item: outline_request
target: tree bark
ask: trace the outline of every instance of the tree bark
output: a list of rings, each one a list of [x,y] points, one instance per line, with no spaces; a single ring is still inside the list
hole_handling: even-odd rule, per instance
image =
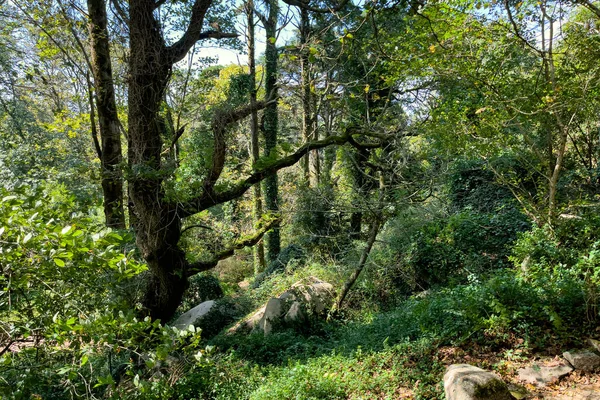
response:
[[[266,39],[265,60],[266,58],[265,73],[265,87],[268,98],[277,98],[278,51],[276,47],[277,25],[277,20],[279,9],[277,0],[268,0],[269,11],[268,16],[265,22]],[[277,101],[265,108],[264,115],[264,125],[263,129],[265,141],[265,155],[269,156],[276,150],[278,130],[278,112]],[[277,213],[279,210],[278,199],[278,179],[276,171],[265,179],[264,189],[266,210],[271,213]],[[280,251],[280,232],[279,228],[275,228],[266,235],[266,242],[267,258],[268,262],[272,262],[276,260]]]
[[[109,227],[125,229],[125,218],[123,202],[123,178],[121,170],[122,155],[120,127],[117,111],[113,82],[113,78],[108,35],[106,5],[104,0],[88,0],[88,10],[90,22],[91,56],[91,61],[95,84],[98,121],[101,140],[101,152],[102,184],[104,200],[104,209],[106,224]]]
[[[198,195],[186,202],[167,199],[164,187],[165,172],[162,167],[161,156],[163,148],[160,111],[173,64],[182,59],[193,45],[200,39],[231,37],[236,35],[213,31],[202,32],[201,27],[212,0],[196,0],[193,5],[189,26],[179,41],[167,47],[162,36],[162,29],[155,17],[155,11],[159,4],[153,0],[129,0],[129,43],[130,47],[128,89],[128,192],[136,219],[135,230],[137,247],[147,263],[150,277],[142,301],[146,315],[166,322],[172,317],[180,304],[189,276],[214,267],[220,259],[231,256],[235,249],[256,244],[265,232],[275,226],[279,220],[273,219],[262,226],[257,234],[238,241],[232,246],[216,253],[208,260],[189,263],[179,243],[182,233],[182,219],[194,215],[211,207],[240,197],[253,186],[267,179],[266,193],[270,201],[266,203],[268,211],[277,210],[277,171],[296,163],[311,150],[348,142],[353,133],[349,132],[341,136],[331,136],[324,140],[306,144],[292,154],[255,169],[249,176],[223,190],[216,190],[215,186],[223,170],[227,151],[225,131],[230,125],[247,117],[257,110],[268,108],[265,112],[265,151],[270,154],[275,148],[277,136],[277,118],[276,95],[277,50],[270,40],[267,49],[267,83],[269,100],[258,102],[233,110],[222,109],[216,112],[211,125],[214,138],[212,165]],[[272,0],[268,28],[269,37],[275,37],[277,18],[277,2]],[[279,249],[279,231],[271,242],[271,255],[276,257]]]
[[[310,24],[308,10],[300,7],[300,49],[301,79],[302,99],[303,113],[302,126],[303,137],[306,142],[312,140],[312,125],[310,76],[309,57],[309,40]],[[311,152],[302,161],[303,178],[308,187],[310,185],[310,160]]]
[[[254,0],[248,0],[246,4],[248,32],[248,53],[249,75],[250,97],[250,104],[254,105],[257,100],[256,77],[255,44]],[[254,110],[251,114],[251,123],[250,127],[251,133],[251,148],[253,171],[256,172],[256,166],[260,157],[258,119],[258,111]],[[263,213],[261,187],[260,183],[253,186],[253,218],[256,225],[259,221]],[[265,270],[266,266],[264,245],[261,240],[253,249],[254,257],[254,267],[255,275]]]

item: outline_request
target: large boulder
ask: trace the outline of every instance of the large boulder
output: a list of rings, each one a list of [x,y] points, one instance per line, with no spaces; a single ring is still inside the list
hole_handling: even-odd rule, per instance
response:
[[[191,325],[196,326],[200,324],[202,319],[206,317],[206,316],[216,304],[214,300],[208,300],[200,304],[186,312],[177,318],[171,325],[181,330],[187,329]]]
[[[444,376],[444,387],[447,400],[512,400],[513,398],[507,386],[499,377],[492,373],[477,367],[466,364],[455,364],[449,366]]]
[[[600,369],[600,356],[588,350],[574,350],[572,351],[564,352],[563,356],[575,369],[585,371],[595,371]]]
[[[324,316],[331,307],[335,298],[335,294],[332,285],[315,277],[310,277],[295,283],[287,290],[275,298],[271,298],[267,303],[248,318],[240,322],[230,329],[228,333],[248,333],[252,331],[259,331],[266,335],[281,327],[292,327],[305,326],[310,323],[310,319]]]
[[[210,300],[202,303],[183,314],[174,321],[171,325],[180,329],[186,329],[191,325],[202,330],[202,337],[206,339],[215,336],[226,327],[243,316],[246,315],[249,309],[249,304],[240,298],[232,298],[227,297],[217,300]]]

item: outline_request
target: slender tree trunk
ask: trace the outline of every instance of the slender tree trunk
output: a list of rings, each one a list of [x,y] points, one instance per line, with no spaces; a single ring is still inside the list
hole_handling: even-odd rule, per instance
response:
[[[366,246],[363,250],[358,265],[344,285],[330,314],[335,314],[340,310],[345,299],[350,290],[353,286],[363,270],[366,264],[369,255],[374,244],[380,229],[384,221],[384,214],[383,210],[386,188],[383,172],[379,171],[379,186],[378,203],[375,210]]]
[[[304,141],[307,142],[311,140],[312,136],[311,90],[309,58],[309,43],[310,24],[308,11],[304,8],[300,8],[300,51],[302,102],[303,109],[302,130]],[[310,152],[302,159],[303,178],[307,186],[310,186]]]
[[[121,137],[114,90],[107,24],[106,4],[104,0],[88,0],[88,10],[90,22],[90,34],[92,49],[91,60],[95,83],[98,120],[101,140],[101,154],[102,184],[104,199],[104,211],[107,226],[121,229],[125,228],[125,218],[123,202],[123,179],[120,167],[122,160]]]
[[[368,241],[361,255],[358,265],[344,285],[334,306],[333,313],[334,313],[340,310],[345,299],[364,268],[369,255],[375,241],[381,225],[381,217],[377,216],[371,225]]]
[[[278,54],[275,42],[277,32],[278,0],[268,0],[269,12],[265,26],[266,35],[265,66],[265,87],[268,98],[276,98],[277,94]],[[264,115],[264,122],[265,152],[267,156],[276,150],[278,130],[278,112],[277,101],[265,108]],[[275,173],[265,179],[264,189],[266,210],[273,213],[279,212],[278,199],[278,181],[277,174]],[[279,227],[275,228],[266,235],[266,241],[267,259],[270,263],[276,260],[280,251],[280,232]]]
[[[366,187],[367,183],[365,177],[364,165],[369,156],[367,150],[358,150],[352,153],[353,161],[352,172],[353,178],[354,190],[358,197],[354,200],[353,208],[356,210],[351,213],[350,228],[350,237],[353,239],[359,239],[362,229],[362,224],[363,214],[361,210],[362,208],[362,201],[368,192]]]
[[[92,84],[88,73],[86,76],[86,81],[88,89],[88,101],[90,109],[90,123],[91,133],[92,139],[96,153],[99,159],[102,159],[102,151],[98,136],[96,124],[96,115],[94,98],[93,91],[93,84]]]
[[[320,183],[321,174],[319,149],[313,149],[309,154],[309,164],[311,185],[317,188]],[[311,140],[315,141],[319,140],[319,135],[317,113],[318,108],[317,105],[317,98],[315,94],[311,91],[312,113],[311,121],[312,131]]]
[[[255,104],[257,100],[256,77],[255,48],[255,32],[254,9],[254,4],[253,0],[248,0],[246,5],[247,9],[248,41],[249,87],[250,85],[250,101],[251,105]],[[251,149],[253,170],[257,170],[255,167],[260,157],[258,119],[258,111],[254,110],[251,114]],[[261,187],[260,183],[253,186],[253,218],[255,223],[258,223],[263,213]],[[255,274],[262,272],[266,268],[264,245],[262,240],[253,248],[254,258],[254,266]]]

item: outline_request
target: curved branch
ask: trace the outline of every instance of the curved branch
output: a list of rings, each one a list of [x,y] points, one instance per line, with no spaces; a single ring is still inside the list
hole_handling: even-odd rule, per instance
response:
[[[323,148],[332,145],[341,145],[347,143],[352,134],[350,132],[340,136],[330,136],[322,140],[317,141],[307,142],[294,153],[286,157],[276,160],[261,168],[259,168],[245,179],[237,183],[230,189],[217,193],[212,190],[203,192],[200,196],[188,202],[177,205],[180,218],[184,218],[190,216],[216,205],[232,200],[241,196],[255,184],[260,182],[267,177],[281,169],[294,165],[305,155],[311,150]]]
[[[214,148],[212,158],[212,167],[205,180],[203,186],[203,191],[206,193],[212,192],[214,186],[221,174],[224,168],[226,153],[226,131],[231,125],[247,117],[253,112],[266,108],[268,105],[273,104],[276,100],[255,102],[249,105],[236,109],[221,109],[216,112],[213,118],[211,126],[214,137]]]
[[[186,272],[186,277],[190,277],[198,273],[209,270],[215,267],[219,261],[230,257],[234,255],[235,251],[247,247],[253,246],[259,242],[267,231],[280,224],[281,219],[278,215],[277,217],[265,221],[261,221],[262,225],[259,225],[259,229],[253,234],[242,238],[233,243],[233,245],[224,250],[217,253],[209,260],[195,262],[190,264]]]
[[[591,11],[598,17],[600,18],[600,8],[593,3],[592,1],[584,0],[576,0],[575,3],[583,6],[587,8]]]
[[[175,43],[167,48],[167,55],[169,62],[173,64],[183,59],[188,52],[197,41],[210,38],[214,39],[233,38],[239,35],[236,33],[227,33],[216,30],[202,31],[205,16],[213,0],[196,0],[192,8],[192,14],[187,29],[181,38]]]

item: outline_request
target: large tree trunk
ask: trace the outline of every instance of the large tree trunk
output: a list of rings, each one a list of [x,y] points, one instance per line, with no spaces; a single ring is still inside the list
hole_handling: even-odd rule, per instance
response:
[[[159,120],[159,112],[170,74],[172,64],[168,58],[161,34],[161,30],[153,16],[154,2],[146,0],[130,0],[130,57],[129,68],[130,76],[128,96],[129,123],[128,130],[128,160],[132,175],[129,181],[129,192],[136,216],[136,239],[137,245],[147,263],[152,275],[142,303],[152,318],[169,319],[174,313],[181,300],[186,284],[185,274],[187,265],[184,252],[178,247],[181,231],[181,221],[174,207],[165,202],[165,193],[162,185],[161,160],[162,141]]]
[[[266,38],[267,36],[265,55],[266,62],[265,71],[266,75],[265,80],[265,87],[268,98],[276,98],[277,94],[278,53],[275,42],[277,34],[278,0],[269,0],[269,13],[265,24]],[[278,115],[277,102],[274,102],[265,109],[264,116],[265,153],[268,157],[275,149],[277,144],[278,124]],[[272,213],[279,212],[278,199],[278,181],[277,174],[275,173],[266,178],[264,188],[266,210]],[[270,263],[276,260],[280,251],[280,231],[278,227],[267,234],[266,241],[267,258]]]
[[[215,186],[224,168],[227,147],[225,134],[228,126],[249,116],[253,111],[270,107],[265,113],[265,149],[268,154],[275,149],[277,134],[277,112],[276,101],[263,101],[233,110],[226,109],[217,111],[211,125],[214,136],[212,166],[205,179],[201,192],[195,197],[185,202],[167,199],[163,188],[164,172],[161,165],[162,142],[160,110],[173,65],[184,57],[196,42],[203,39],[233,37],[238,35],[213,30],[202,32],[204,18],[212,0],[195,0],[189,25],[180,40],[167,47],[163,40],[161,27],[154,16],[154,10],[162,4],[153,0],[129,0],[129,15],[130,46],[128,92],[128,161],[129,165],[128,190],[135,221],[136,243],[149,268],[150,276],[142,302],[148,316],[165,321],[171,319],[181,301],[189,277],[196,273],[210,269],[220,260],[233,255],[235,249],[256,245],[264,233],[279,223],[279,219],[273,218],[262,224],[259,231],[252,236],[234,242],[231,247],[218,251],[208,260],[189,263],[178,243],[182,234],[182,219],[196,214],[211,207],[240,197],[254,185],[266,180],[267,210],[277,211],[277,170],[296,164],[309,150],[349,141],[351,133],[304,145],[294,153],[255,170],[252,174],[228,189],[217,191]],[[267,47],[267,85],[270,100],[276,95],[277,51],[272,40]],[[277,1],[271,0],[267,32],[270,38],[276,35]],[[279,232],[275,230],[269,243],[271,256],[276,257],[279,252]]]
[[[123,178],[121,170],[122,154],[120,128],[116,105],[111,63],[107,23],[106,5],[104,0],[88,0],[88,10],[90,22],[90,33],[92,52],[91,60],[95,84],[97,109],[101,143],[101,151],[100,155],[102,172],[102,184],[104,200],[104,212],[107,227],[125,229],[125,221],[123,201]]]

